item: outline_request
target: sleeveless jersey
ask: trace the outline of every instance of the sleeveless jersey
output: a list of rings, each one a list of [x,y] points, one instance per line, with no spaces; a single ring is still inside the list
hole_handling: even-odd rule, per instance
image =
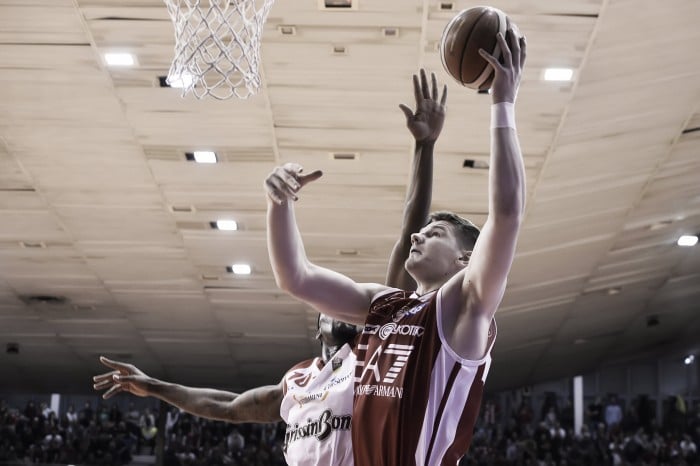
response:
[[[483,387],[491,362],[490,352],[495,338],[495,320],[490,324],[487,354],[480,360],[467,360],[460,357],[446,344],[441,325],[441,291],[433,292],[420,297],[406,291],[390,289],[375,297],[370,307],[365,326],[355,349],[357,356],[353,414],[355,421],[352,436],[355,463],[359,466],[430,466],[455,465],[468,450],[482,395]]]
[[[325,366],[320,357],[305,361],[296,365],[285,374],[283,384],[284,396],[281,404],[280,413],[287,425],[284,446],[284,453],[288,466],[315,466],[319,465],[352,466],[353,462],[351,439],[351,425],[353,398],[352,393],[356,358],[349,345],[345,343]]]

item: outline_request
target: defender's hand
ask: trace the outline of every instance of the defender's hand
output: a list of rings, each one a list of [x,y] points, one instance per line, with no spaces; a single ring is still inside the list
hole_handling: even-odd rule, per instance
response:
[[[425,69],[420,69],[420,81],[417,75],[413,75],[414,92],[416,101],[416,109],[415,114],[407,105],[401,104],[399,106],[406,116],[408,129],[412,134],[417,142],[434,142],[438,137],[442,129],[445,118],[445,108],[447,89],[446,85],[443,86],[443,91],[442,96],[438,101],[438,92],[435,74],[431,72],[431,86],[429,87]]]
[[[93,377],[94,384],[93,386],[95,390],[109,389],[102,395],[102,399],[107,399],[115,395],[120,392],[125,391],[141,397],[149,396],[148,386],[152,379],[133,365],[111,360],[104,357],[100,357],[100,362],[114,370],[110,372]]]
[[[300,164],[288,163],[284,165],[276,167],[265,180],[265,188],[268,196],[276,204],[281,205],[290,199],[295,201],[298,200],[297,192],[305,185],[320,178],[323,173],[319,169],[308,174],[302,174],[303,168]]]

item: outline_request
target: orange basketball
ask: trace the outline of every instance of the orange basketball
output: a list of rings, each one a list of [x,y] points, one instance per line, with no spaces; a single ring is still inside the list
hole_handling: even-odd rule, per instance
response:
[[[478,50],[482,48],[501,61],[502,55],[496,36],[499,31],[505,36],[507,28],[511,26],[511,22],[503,11],[492,7],[484,6],[477,6],[462,11],[455,16],[444,29],[440,44],[440,53],[444,67],[451,76],[461,84],[467,87],[480,90],[489,89],[494,76],[493,68],[479,55]],[[517,36],[520,37],[516,27],[512,24]]]

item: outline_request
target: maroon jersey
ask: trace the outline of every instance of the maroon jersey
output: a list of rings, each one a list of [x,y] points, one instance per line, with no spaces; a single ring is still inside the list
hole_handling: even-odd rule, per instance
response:
[[[483,391],[483,387],[491,362],[490,353],[496,334],[495,321],[490,326],[487,354],[480,360],[467,360],[459,356],[446,343],[441,326],[440,292],[432,292],[420,297],[405,291],[391,289],[377,295],[371,304],[364,328],[356,347],[357,359],[354,395],[352,439],[356,466],[392,466],[455,465],[468,450]]]

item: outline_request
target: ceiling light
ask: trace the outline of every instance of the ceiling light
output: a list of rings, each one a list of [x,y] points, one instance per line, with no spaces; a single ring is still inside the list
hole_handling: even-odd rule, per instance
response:
[[[49,305],[53,305],[58,306],[66,304],[68,300],[65,296],[44,294],[37,295],[30,295],[22,297],[23,301],[29,304]]]
[[[677,245],[682,246],[694,246],[698,241],[698,237],[695,235],[683,235],[677,240]]]
[[[475,159],[464,159],[463,164],[463,168],[485,169],[489,169],[489,165],[488,161]]]
[[[169,87],[174,88],[187,88],[191,86],[193,82],[194,78],[191,74],[184,72],[179,76],[170,78],[166,78],[166,81]]]
[[[217,157],[215,152],[211,151],[195,151],[191,153],[186,153],[187,160],[194,161],[198,163],[208,163],[212,164],[217,163]]]
[[[693,363],[695,359],[694,355],[690,354],[692,355],[688,355],[684,360],[684,363],[687,365],[689,365]]]
[[[621,292],[621,288],[619,287],[611,287],[613,288],[608,288],[606,292],[607,292],[608,295],[616,295],[620,293]]]
[[[251,273],[251,269],[250,265],[241,263],[237,263],[239,264],[233,264],[232,266],[228,267],[229,271],[237,275],[250,275]]]
[[[335,153],[331,153],[331,155],[332,159],[337,160],[354,160],[358,157],[358,153],[346,152],[333,152]]]
[[[217,220],[216,222],[212,222],[217,229],[225,231],[235,231],[238,229],[237,222],[234,220]]]
[[[349,9],[353,8],[353,0],[324,0],[323,5],[324,8],[329,9],[339,8],[341,9],[345,8]]]
[[[136,63],[135,56],[129,53],[115,52],[105,53],[104,58],[107,65],[112,66],[132,66]]]
[[[396,27],[386,27],[382,28],[382,35],[385,37],[398,37],[399,35],[399,29]]]
[[[546,68],[544,74],[544,81],[570,81],[573,76],[573,70],[570,68]]]
[[[36,242],[24,241],[20,241],[20,246],[23,248],[45,248],[48,246],[43,242]]]
[[[279,24],[278,29],[282,35],[296,35],[296,27],[292,25],[280,25]]]

